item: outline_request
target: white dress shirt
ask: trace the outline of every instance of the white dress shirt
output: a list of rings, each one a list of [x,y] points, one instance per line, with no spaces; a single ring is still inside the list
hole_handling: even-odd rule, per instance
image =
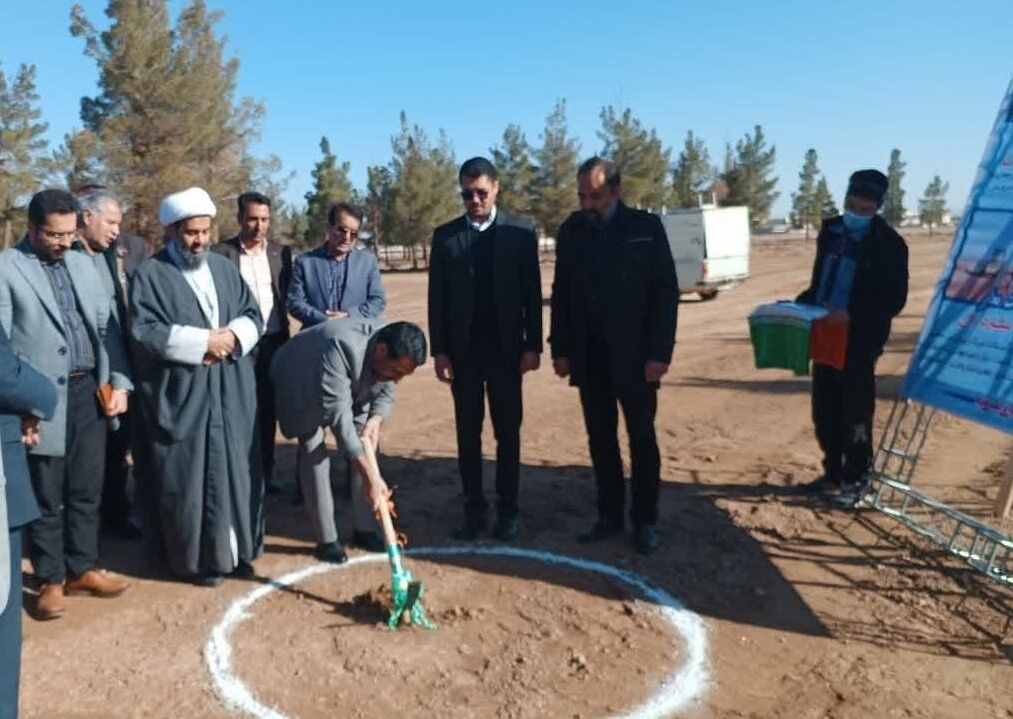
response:
[[[174,324],[171,328],[164,354],[165,358],[171,361],[194,365],[201,365],[208,350],[210,328]],[[212,273],[206,260],[194,269],[186,268],[178,257],[174,245],[170,244],[169,250],[188,285],[194,293],[200,307],[210,327],[217,328],[221,327],[219,313],[218,297]],[[238,342],[234,357],[244,356],[256,345],[261,331],[249,317],[241,316],[230,321],[226,326],[236,335]]]
[[[479,232],[485,231],[487,229],[494,223],[497,215],[497,207],[494,205],[488,218],[484,222],[478,223],[471,220],[470,216],[466,215],[468,223],[472,230]]]
[[[264,333],[268,334],[282,331],[281,313],[276,309],[266,242],[261,242],[252,251],[240,240],[240,273],[256,299],[264,319]]]

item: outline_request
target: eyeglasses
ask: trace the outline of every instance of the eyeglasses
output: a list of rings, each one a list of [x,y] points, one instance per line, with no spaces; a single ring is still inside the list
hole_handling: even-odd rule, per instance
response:
[[[340,226],[334,226],[330,228],[332,232],[337,235],[349,237],[353,239],[357,239],[359,235],[359,231],[353,229]]]
[[[461,190],[459,194],[463,201],[467,201],[475,197],[481,200],[487,199],[489,195],[489,191],[484,189],[478,189],[476,190]]]

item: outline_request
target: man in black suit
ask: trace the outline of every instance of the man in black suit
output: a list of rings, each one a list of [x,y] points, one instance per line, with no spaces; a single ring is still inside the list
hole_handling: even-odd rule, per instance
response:
[[[508,542],[518,534],[518,495],[522,409],[522,375],[539,367],[542,344],[542,303],[537,240],[532,221],[496,209],[498,185],[496,168],[486,158],[476,157],[464,162],[458,176],[466,212],[462,216],[434,230],[429,281],[429,324],[431,344],[438,380],[451,385],[456,419],[459,469],[466,499],[464,523],[453,537],[473,541],[486,527],[486,502],[483,489],[481,438],[486,393],[497,444],[496,484],[498,499],[494,537]]]
[[[269,373],[271,362],[276,352],[289,337],[288,319],[285,306],[293,265],[290,247],[269,238],[271,219],[271,200],[260,192],[245,192],[238,199],[239,235],[214,246],[213,250],[233,261],[258,303],[264,322],[264,332],[253,352],[256,378],[258,415],[257,422],[261,459],[268,492],[276,492],[280,489],[273,477],[276,419],[274,386]]]
[[[552,293],[550,341],[555,373],[579,388],[597,487],[598,520],[578,538],[583,542],[594,542],[624,531],[625,486],[617,436],[617,401],[622,410],[629,434],[632,465],[632,505],[633,543],[638,552],[652,554],[660,544],[655,529],[660,481],[660,459],[654,424],[660,380],[668,371],[674,347],[679,290],[672,255],[662,223],[656,215],[627,207],[621,201],[620,174],[611,163],[595,156],[581,165],[577,174],[580,209],[567,219],[557,233],[556,264]]]
[[[121,234],[122,208],[119,199],[104,186],[88,185],[77,190],[75,197],[79,205],[78,229],[79,243],[75,246],[93,259],[112,307],[113,321],[123,342],[122,353],[129,358],[129,347],[126,341],[128,314],[126,298],[129,278],[146,255],[143,240],[135,235]],[[140,440],[133,435],[140,429],[135,408],[131,407],[121,418],[119,426],[114,430],[110,429],[107,439],[101,510],[103,534],[121,539],[140,539],[140,531],[130,518],[130,505],[127,492],[128,471],[133,461],[135,480],[142,474],[139,470],[138,455],[143,453]]]

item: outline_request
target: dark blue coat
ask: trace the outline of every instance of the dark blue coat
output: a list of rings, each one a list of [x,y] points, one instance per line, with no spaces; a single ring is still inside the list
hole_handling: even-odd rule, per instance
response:
[[[287,311],[306,327],[315,325],[327,320],[329,290],[329,263],[333,262],[325,245],[301,255],[296,259],[287,296]],[[353,250],[348,255],[343,294],[339,309],[358,319],[375,318],[381,315],[386,306],[386,299],[377,260],[373,253],[365,250]]]
[[[46,420],[51,419],[55,410],[57,398],[55,386],[50,380],[30,365],[21,361],[13,352],[6,334],[0,327],[0,439],[2,443],[3,467],[6,478],[6,495],[9,529],[16,529],[36,519],[40,515],[29,477],[25,448],[22,442],[21,421],[22,416],[33,416]]]

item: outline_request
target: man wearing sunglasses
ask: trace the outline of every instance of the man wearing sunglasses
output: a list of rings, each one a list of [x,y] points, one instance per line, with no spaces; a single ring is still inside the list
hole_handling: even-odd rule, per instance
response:
[[[306,328],[329,320],[351,317],[361,319],[380,317],[386,305],[385,294],[376,258],[372,252],[356,251],[363,214],[360,209],[347,203],[338,203],[329,208],[326,239],[322,246],[298,257],[295,263],[287,295],[287,310]]]
[[[436,229],[433,235],[429,284],[429,316],[430,342],[438,380],[451,385],[455,411],[459,466],[465,497],[465,521],[453,537],[470,542],[486,529],[487,506],[482,484],[482,460],[481,439],[486,394],[497,444],[497,520],[493,533],[496,538],[507,542],[517,537],[519,466],[522,411],[521,375],[538,368],[542,346],[542,300],[537,238],[532,221],[500,211],[495,204],[499,187],[496,169],[486,158],[478,157],[467,160],[459,170],[459,181],[466,214]]]

